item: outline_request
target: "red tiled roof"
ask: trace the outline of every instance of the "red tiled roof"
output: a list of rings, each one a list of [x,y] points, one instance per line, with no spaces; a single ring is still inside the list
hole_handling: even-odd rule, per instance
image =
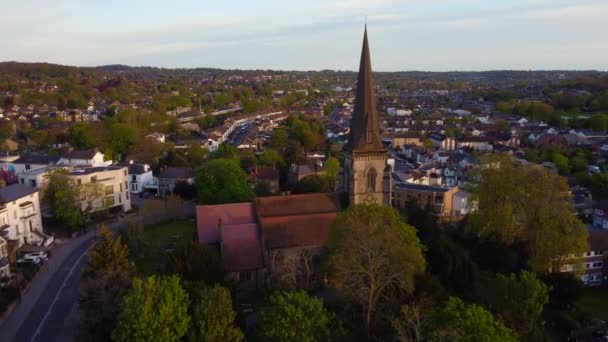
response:
[[[196,206],[197,230],[199,242],[208,243],[216,243],[219,241],[218,226],[218,220],[222,218],[222,225],[225,226],[249,224],[256,223],[255,214],[252,202],[240,203],[217,205]]]
[[[197,206],[196,210],[197,222],[197,230],[199,242],[209,244],[217,243],[220,239],[218,227],[218,221],[222,219],[222,260],[227,270],[231,272],[235,272],[252,270],[263,267],[262,248],[261,240],[252,202],[242,203],[202,206]]]
[[[271,249],[294,247],[319,246],[325,245],[328,239],[331,226],[335,220],[336,216],[336,212],[329,213],[309,214],[285,216],[280,216],[261,218],[260,223],[263,231],[265,244],[266,248]]]
[[[322,213],[334,212],[338,211],[338,204],[336,195],[332,193],[315,193],[311,194],[304,194],[284,196],[278,196],[262,197],[256,198],[256,211],[260,217],[281,216],[300,215]]]
[[[224,265],[228,271],[235,272],[255,270],[263,267],[262,250],[261,240],[258,231],[258,225],[254,223],[248,224],[228,225],[222,227],[222,238],[223,242],[222,251],[222,257]]]

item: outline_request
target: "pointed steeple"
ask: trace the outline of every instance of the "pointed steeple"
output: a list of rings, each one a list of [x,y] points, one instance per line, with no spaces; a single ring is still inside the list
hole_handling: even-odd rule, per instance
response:
[[[371,62],[367,34],[367,26],[365,26],[362,51],[358,76],[356,97],[354,110],[351,121],[350,135],[347,148],[353,151],[383,151],[384,149],[380,139],[379,132],[378,119],[373,89]]]

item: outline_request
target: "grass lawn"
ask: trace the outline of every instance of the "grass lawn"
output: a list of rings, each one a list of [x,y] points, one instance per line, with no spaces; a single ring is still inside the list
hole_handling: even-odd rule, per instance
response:
[[[175,249],[194,239],[195,228],[195,224],[194,220],[189,220],[185,221],[177,221],[148,227],[144,228],[143,237],[143,251],[141,255],[135,262],[138,270],[141,274],[148,275],[158,272],[162,267],[164,263],[166,255],[170,252],[171,249]]]
[[[591,318],[604,320],[608,320],[608,289],[602,288],[587,288],[584,293],[579,299],[576,303],[576,307],[582,312],[589,315]]]

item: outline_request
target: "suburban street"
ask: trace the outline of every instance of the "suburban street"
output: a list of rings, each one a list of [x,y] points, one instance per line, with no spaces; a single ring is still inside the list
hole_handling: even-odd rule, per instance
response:
[[[55,341],[60,334],[65,321],[78,299],[78,290],[79,280],[82,269],[86,263],[87,253],[88,249],[91,245],[92,237],[73,250],[50,280],[43,294],[38,300],[35,305],[35,310],[31,311],[27,317],[23,322],[12,341]]]
[[[49,282],[44,292],[28,316],[22,323],[13,341],[55,341],[61,332],[65,320],[76,303],[78,299],[78,285],[82,269],[86,263],[86,259],[88,248],[92,245],[90,240],[81,244],[78,248],[74,249],[56,272]]]

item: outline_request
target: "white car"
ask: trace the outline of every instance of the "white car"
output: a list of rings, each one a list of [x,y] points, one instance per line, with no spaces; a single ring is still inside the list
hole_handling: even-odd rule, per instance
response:
[[[45,261],[48,259],[48,255],[46,252],[42,251],[37,251],[39,252],[30,252],[25,254],[24,257],[34,258],[38,258]]]

